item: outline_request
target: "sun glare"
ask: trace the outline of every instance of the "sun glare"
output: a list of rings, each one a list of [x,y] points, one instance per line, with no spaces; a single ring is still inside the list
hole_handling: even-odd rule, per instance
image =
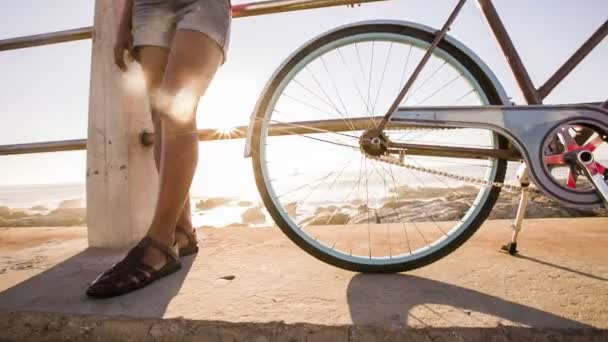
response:
[[[159,91],[155,94],[154,99],[157,108],[173,119],[179,122],[186,122],[190,120],[197,101],[194,91],[187,87],[185,87],[178,91],[173,95],[163,91]]]
[[[146,83],[143,71],[140,65],[136,63],[132,63],[126,71],[122,75],[122,85],[125,91],[126,92],[132,95],[140,95],[145,94],[146,90]]]

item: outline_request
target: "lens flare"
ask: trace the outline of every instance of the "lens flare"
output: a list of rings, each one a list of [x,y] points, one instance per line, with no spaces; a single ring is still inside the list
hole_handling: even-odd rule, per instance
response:
[[[144,95],[146,92],[146,82],[145,77],[143,71],[141,67],[138,63],[132,63],[126,71],[122,73],[122,86],[125,92],[131,95]]]
[[[195,114],[194,112],[198,99],[192,89],[186,87],[179,90],[173,95],[165,91],[159,90],[154,97],[155,105],[163,114],[178,123],[186,123],[192,120]]]

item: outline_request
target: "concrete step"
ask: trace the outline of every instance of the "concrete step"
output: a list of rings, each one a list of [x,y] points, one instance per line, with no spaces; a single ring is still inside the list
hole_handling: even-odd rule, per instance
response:
[[[334,268],[318,261],[296,247],[276,228],[199,229],[203,249],[197,256],[184,258],[182,270],[143,289],[124,296],[106,300],[90,300],[84,294],[87,284],[124,254],[124,250],[87,249],[84,228],[0,228],[0,340],[24,340],[47,341],[68,339],[76,341],[148,340],[161,341],[401,341],[608,341],[608,218],[586,218],[582,219],[543,219],[526,221],[521,237],[520,256],[513,257],[496,251],[510,237],[509,221],[489,221],[460,249],[432,265],[408,273],[388,275],[358,274]]]

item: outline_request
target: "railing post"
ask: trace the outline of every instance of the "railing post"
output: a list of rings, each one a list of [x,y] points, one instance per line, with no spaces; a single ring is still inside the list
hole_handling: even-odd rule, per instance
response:
[[[138,240],[147,229],[155,203],[157,190],[157,177],[153,160],[152,149],[142,146],[139,140],[139,133],[144,129],[152,130],[143,84],[137,92],[132,85],[125,87],[125,77],[113,63],[113,45],[124,1],[96,0],[92,52],[87,149],[87,220],[89,245],[93,247],[112,247],[125,246]]]

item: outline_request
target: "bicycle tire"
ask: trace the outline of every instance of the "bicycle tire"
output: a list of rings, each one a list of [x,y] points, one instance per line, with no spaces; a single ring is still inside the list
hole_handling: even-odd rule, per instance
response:
[[[383,32],[400,35],[404,35],[424,41],[430,44],[434,38],[433,33],[411,25],[391,23],[364,23],[348,26],[325,34],[307,43],[294,53],[277,71],[261,95],[253,121],[252,140],[252,163],[257,187],[264,203],[269,213],[283,233],[299,247],[319,260],[340,268],[357,272],[382,273],[392,273],[412,270],[429,264],[449,254],[470,238],[486,219],[495,204],[500,192],[500,187],[492,187],[481,208],[464,230],[444,247],[430,254],[415,260],[400,263],[376,265],[358,263],[342,259],[320,250],[298,235],[280,213],[275,204],[264,180],[262,165],[260,158],[260,150],[262,123],[270,101],[279,85],[294,66],[309,54],[331,42],[353,35],[372,32]],[[490,75],[468,54],[450,41],[444,39],[437,47],[457,60],[477,81],[490,104],[497,105],[505,104]],[[507,165],[506,160],[498,160],[495,175],[492,181],[503,183]],[[497,136],[499,148],[505,148],[509,145],[507,141],[503,136]]]

